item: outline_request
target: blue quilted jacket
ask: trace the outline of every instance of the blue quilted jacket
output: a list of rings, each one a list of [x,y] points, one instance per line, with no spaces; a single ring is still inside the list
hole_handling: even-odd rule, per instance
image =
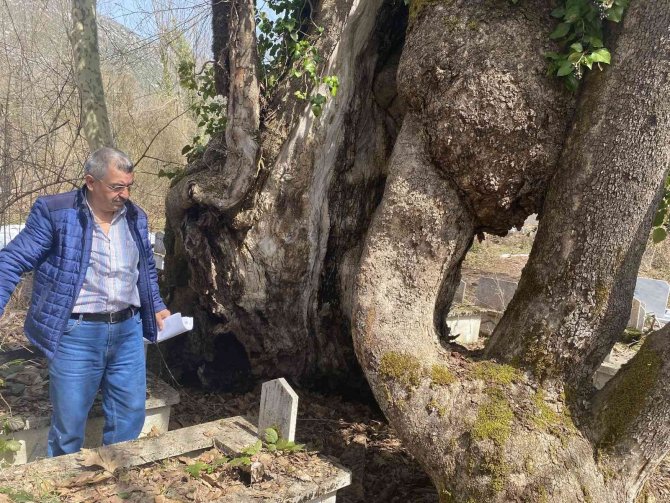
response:
[[[31,270],[35,270],[32,299],[24,327],[27,338],[51,360],[55,353],[83,283],[91,254],[93,217],[85,201],[85,187],[71,192],[37,198],[32,208],[22,232],[0,251],[0,316],[3,311],[22,274]],[[140,311],[143,324],[144,337],[155,343],[157,333],[155,313],[166,308],[158,291],[156,268],[148,235],[147,215],[135,204],[128,201],[126,217],[140,254],[138,288],[141,301]]]

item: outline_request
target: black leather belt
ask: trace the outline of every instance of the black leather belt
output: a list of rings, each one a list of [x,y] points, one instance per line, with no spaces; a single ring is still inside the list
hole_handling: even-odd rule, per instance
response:
[[[88,321],[114,323],[122,322],[132,317],[138,309],[133,307],[129,307],[120,311],[108,313],[71,313],[71,319],[81,319],[83,321]]]

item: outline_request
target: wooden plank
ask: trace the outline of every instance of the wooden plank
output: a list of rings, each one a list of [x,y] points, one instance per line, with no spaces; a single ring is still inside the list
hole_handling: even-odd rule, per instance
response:
[[[280,437],[291,441],[295,441],[295,433],[297,417],[298,401],[297,395],[284,378],[281,378],[263,383],[262,389],[258,428],[259,435],[262,435],[265,429],[271,427],[277,427]]]

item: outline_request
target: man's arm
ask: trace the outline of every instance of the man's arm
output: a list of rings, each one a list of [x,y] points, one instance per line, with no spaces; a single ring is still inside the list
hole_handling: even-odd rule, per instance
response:
[[[148,235],[143,236],[143,241],[145,249],[145,254],[147,258],[147,264],[149,275],[150,284],[149,285],[156,315],[156,319],[159,330],[162,330],[163,326],[163,320],[172,314],[166,307],[160,295],[157,271],[152,247]]]
[[[0,315],[4,314],[4,309],[21,277],[24,273],[35,269],[40,262],[46,257],[52,245],[53,239],[53,231],[48,208],[42,199],[37,199],[31,210],[23,230],[6,246],[0,252]]]

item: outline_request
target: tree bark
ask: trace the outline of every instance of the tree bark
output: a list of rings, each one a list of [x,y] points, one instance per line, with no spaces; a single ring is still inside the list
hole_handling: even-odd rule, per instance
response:
[[[214,68],[215,86],[218,94],[224,96],[228,95],[230,70],[228,59],[229,27],[230,10],[231,2],[224,0],[212,0],[212,50],[216,63]]]
[[[451,301],[465,244],[478,229],[500,231],[533,204],[490,205],[514,193],[515,163],[507,168],[489,199],[471,181],[496,170],[496,163],[476,162],[489,156],[503,163],[523,154],[522,143],[495,133],[514,131],[495,119],[485,93],[459,101],[459,81],[449,83],[442,95],[429,70],[447,68],[452,59],[426,40],[449,15],[450,6],[467,13],[467,5],[446,6],[431,4],[418,14],[406,44],[399,75],[401,93],[407,84],[410,108],[394,151],[385,194],[368,236],[357,280],[353,330],[356,351],[378,402],[404,442],[429,473],[445,501],[488,500],[501,501],[634,501],[648,475],[667,453],[667,394],[663,389],[665,344],[661,336],[653,336],[626,370],[585,411],[582,390],[591,389],[590,377],[626,323],[639,262],[668,165],[668,64],[667,17],[651,2],[635,3],[615,47],[616,66],[590,79],[582,96],[577,118],[543,209],[543,219],[529,263],[514,300],[486,354],[512,366],[443,349],[437,343],[442,317],[434,314]],[[485,114],[484,125],[498,128],[470,154],[479,123],[467,120],[466,109]],[[552,173],[528,161],[522,175],[538,188],[547,183]],[[569,315],[588,312],[578,330]],[[489,29],[504,33],[505,18],[487,15],[502,24]],[[447,180],[426,179],[435,169],[444,173]],[[487,89],[480,76],[478,84],[463,89]],[[459,53],[473,54],[472,48],[459,46]],[[633,397],[620,395],[630,389],[635,382]],[[422,57],[416,58],[416,51],[427,47]],[[460,137],[450,134],[457,124]],[[653,85],[648,94],[638,91]]]
[[[96,0],[72,0],[72,13],[73,27],[70,35],[70,39],[73,51],[75,75],[80,97],[81,115],[81,127],[82,133],[92,151],[105,146],[114,146],[114,140],[107,112],[100,66],[100,59],[98,45],[96,14]]]
[[[201,379],[217,337],[236,336],[257,375],[302,378],[319,373],[353,375],[356,356],[379,404],[405,444],[430,475],[444,501],[633,501],[648,474],[668,450],[668,394],[661,385],[668,372],[666,338],[653,334],[637,357],[600,394],[590,395],[590,376],[608,349],[630,303],[634,277],[668,160],[668,63],[668,13],[649,0],[635,1],[615,49],[615,67],[588,79],[574,119],[576,98],[546,76],[543,52],[550,49],[552,1],[528,0],[515,5],[478,0],[412,1],[407,19],[400,1],[325,0],[314,4],[314,20],[327,29],[316,44],[325,57],[323,72],[340,77],[340,92],[317,119],[293,93],[295,82],[282,82],[256,132],[255,100],[236,85],[232,58],[229,103],[248,145],[258,137],[263,161],[257,168],[252,150],[226,151],[216,138],[173,187],[168,200],[170,286],[173,303],[191,304],[202,333],[183,340],[179,356],[198,360]],[[485,231],[501,234],[542,209],[541,231],[516,296],[485,356],[445,342],[445,316],[459,280],[461,263],[475,236]],[[253,36],[251,25],[239,22],[231,32],[229,55],[244,61],[241,41]],[[617,403],[614,397],[631,390],[636,399]],[[250,65],[240,64],[241,75],[251,76]]]
[[[212,342],[211,334],[236,334],[258,374],[294,376],[340,373],[344,377],[357,367],[348,331],[351,290],[364,234],[383,187],[384,171],[402,106],[394,102],[394,80],[386,69],[398,64],[392,57],[395,40],[402,39],[402,29],[390,42],[379,20],[388,18],[391,7],[382,8],[383,1],[359,2],[338,0],[315,4],[315,21],[327,29],[317,43],[319,53],[325,56],[323,74],[337,74],[342,83],[337,96],[329,101],[318,119],[311,114],[309,104],[288,93],[280,110],[268,117],[260,134],[263,146],[263,164],[247,184],[249,191],[234,204],[222,203],[221,166],[226,165],[222,175],[237,181],[237,175],[228,169],[230,150],[225,159],[216,143],[210,144],[202,159],[192,165],[172,190],[168,200],[168,220],[175,237],[174,247],[185,255],[169,259],[188,265],[189,279],[173,277],[173,296],[180,297],[186,289],[202,292],[196,314],[207,338],[190,338],[188,352],[203,354]],[[375,100],[375,91],[382,95],[383,108]],[[172,268],[183,270],[184,264]]]
[[[541,376],[559,376],[575,389],[586,383],[608,353],[627,322],[638,269],[670,162],[670,84],[668,80],[670,48],[667,38],[670,13],[651,2],[636,2],[625,20],[621,36],[613,43],[614,63],[611,68],[589,74],[580,101],[579,111],[561,159],[560,167],[549,191],[532,251],[521,278],[517,292],[497,327],[486,353],[506,362],[517,361],[532,368]]]

